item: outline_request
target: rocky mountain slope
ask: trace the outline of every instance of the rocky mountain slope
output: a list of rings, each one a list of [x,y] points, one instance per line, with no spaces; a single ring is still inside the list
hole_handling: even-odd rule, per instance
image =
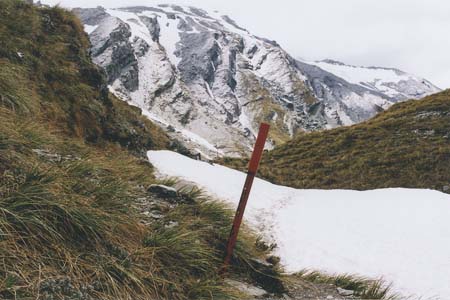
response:
[[[147,116],[181,136],[194,148],[206,153],[235,155],[250,150],[260,120],[272,123],[271,144],[279,144],[288,140],[298,133],[358,123],[371,117],[395,103],[411,98],[418,98],[440,90],[426,80],[392,69],[352,67],[331,61],[309,63],[296,60],[273,41],[253,35],[230,18],[217,12],[208,13],[200,9],[173,5],[161,5],[152,7],[132,7],[116,9],[92,8],[75,10],[84,23],[92,44],[91,54],[95,62],[107,71],[111,91],[121,98],[147,111]]]
[[[301,188],[336,189],[357,189],[362,190],[393,187],[424,188],[439,190],[450,194],[450,113],[450,89],[415,101],[409,101],[396,104],[386,111],[369,120],[359,124],[315,133],[303,134],[265,154],[261,162],[260,175],[278,184]],[[223,162],[236,168],[245,169],[247,161],[226,159]]]

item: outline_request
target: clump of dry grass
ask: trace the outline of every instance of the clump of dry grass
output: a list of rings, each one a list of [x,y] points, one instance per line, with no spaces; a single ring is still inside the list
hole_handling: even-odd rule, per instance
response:
[[[331,284],[344,289],[353,291],[355,296],[360,299],[381,299],[392,300],[401,299],[400,296],[391,292],[391,286],[381,279],[375,280],[360,276],[345,274],[335,275],[337,274],[328,274],[321,272],[308,270],[304,270],[294,274],[294,276],[302,278],[302,279],[310,282],[323,284],[324,283]]]

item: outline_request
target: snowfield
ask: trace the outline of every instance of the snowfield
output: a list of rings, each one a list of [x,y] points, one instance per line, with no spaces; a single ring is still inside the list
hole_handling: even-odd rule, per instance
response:
[[[423,78],[409,74],[399,70],[391,68],[373,67],[366,67],[346,65],[339,62],[315,61],[317,62],[308,62],[309,64],[314,65],[339,77],[350,83],[358,85],[371,90],[380,92],[390,97],[394,98],[399,95],[402,95],[407,98],[414,98],[404,90],[402,91],[402,82],[411,84],[420,83],[430,89],[428,93],[420,84],[416,86],[416,93],[424,95],[438,92],[440,89],[433,85]]]
[[[306,268],[334,273],[351,273],[377,278],[382,277],[393,284],[394,291],[406,296],[423,297],[422,299],[450,299],[450,195],[430,190],[406,189],[384,189],[360,192],[348,190],[301,190],[275,185],[257,178],[254,184],[245,215],[246,221],[268,239],[278,244],[275,255],[280,256],[286,271],[293,272]],[[211,194],[237,207],[246,174],[224,167],[194,160],[170,151],[148,151],[148,158],[162,176],[175,176],[195,183]]]

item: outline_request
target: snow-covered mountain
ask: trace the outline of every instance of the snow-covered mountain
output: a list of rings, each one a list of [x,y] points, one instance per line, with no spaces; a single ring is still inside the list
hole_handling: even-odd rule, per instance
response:
[[[184,138],[187,143],[204,153],[224,153],[231,155],[248,151],[252,145],[259,122],[264,121],[272,123],[271,144],[284,142],[300,131],[309,131],[353,124],[367,119],[396,102],[412,98],[418,98],[440,90],[426,80],[392,69],[354,67],[328,60],[319,62],[305,62],[294,59],[274,41],[255,36],[228,17],[216,11],[209,13],[198,8],[173,5],[160,5],[153,7],[132,7],[113,9],[105,9],[101,7],[75,10],[82,20],[92,42],[92,55],[94,62],[103,67],[108,74],[111,91],[121,98],[142,108],[148,116]]]
[[[394,68],[366,67],[347,65],[341,62],[328,59],[321,61],[310,63],[345,80],[350,83],[356,84],[374,91],[381,93],[399,101],[410,98],[414,98],[418,99],[426,96],[431,92],[440,90],[430,82],[422,78],[415,76]]]

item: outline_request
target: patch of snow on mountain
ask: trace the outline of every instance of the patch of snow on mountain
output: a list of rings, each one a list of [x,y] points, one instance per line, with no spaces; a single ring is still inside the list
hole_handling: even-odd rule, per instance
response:
[[[98,25],[96,25],[94,26],[85,24],[84,27],[84,31],[88,34],[90,34],[97,29]]]
[[[301,190],[275,185],[257,178],[254,183],[244,219],[278,245],[275,254],[280,256],[285,269],[290,273],[306,268],[341,274],[345,273],[358,274],[375,278],[382,277],[393,284],[394,291],[399,292],[406,296],[412,295],[420,297],[438,299],[450,299],[450,258],[450,196],[436,191],[413,189],[385,189],[368,191],[334,190]],[[151,163],[165,176],[175,176],[194,182],[215,196],[226,201],[236,207],[239,199],[246,174],[221,166],[193,160],[176,153],[168,151],[151,151],[147,153]]]
[[[359,108],[367,110],[371,110],[372,109],[374,105],[376,105],[383,108],[388,108],[391,104],[387,101],[386,100],[371,94],[367,93],[365,93],[362,97],[365,101],[361,101],[361,96],[356,94],[357,93],[350,93],[350,94],[344,97],[343,97],[342,101],[348,108],[355,109]]]
[[[336,64],[320,61],[309,63],[319,67],[337,76],[342,78],[351,83],[357,84],[375,82],[390,82],[397,83],[402,80],[407,80],[410,78],[417,79],[411,75],[405,73],[401,73],[393,69],[375,68],[370,68],[353,66],[341,64]]]
[[[198,135],[188,130],[184,129],[182,129],[181,132],[182,134],[198,144],[203,146],[207,148],[209,150],[217,153],[223,155],[223,152],[210,143],[205,139]]]
[[[157,15],[159,16],[158,21],[160,25],[160,41],[161,45],[165,48],[170,60],[175,66],[178,65],[182,58],[175,56],[176,47],[180,40],[178,25],[179,23],[179,19],[172,19],[168,18],[166,14],[161,13]],[[148,13],[147,11],[143,14]]]
[[[250,120],[246,114],[245,112],[245,108],[241,110],[241,114],[239,116],[239,121],[243,128],[247,128],[250,132],[252,135],[256,137],[257,134],[255,130],[254,130]]]

